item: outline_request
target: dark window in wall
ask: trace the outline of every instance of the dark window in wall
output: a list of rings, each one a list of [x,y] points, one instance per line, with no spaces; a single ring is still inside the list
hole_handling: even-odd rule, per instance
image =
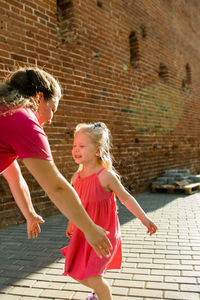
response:
[[[102,1],[97,1],[97,6],[101,8],[103,7],[103,5]]]
[[[185,77],[182,81],[182,88],[186,89],[190,89],[191,88],[192,80],[192,73],[191,68],[188,62],[185,66],[185,69],[186,73]]]
[[[143,24],[142,23],[140,27],[141,31],[141,34],[144,39],[147,37],[147,30],[145,25]]]
[[[185,67],[186,69],[186,82],[189,86],[192,82],[192,73],[190,65],[187,63]]]
[[[159,77],[165,80],[168,80],[168,70],[167,66],[163,63],[161,62],[160,64],[158,73]]]
[[[184,78],[182,81],[182,87],[183,89],[186,88],[186,80]]]
[[[130,52],[130,63],[133,67],[137,67],[137,63],[139,60],[139,45],[136,33],[135,32],[131,32],[129,36]]]
[[[58,34],[60,38],[62,43],[65,43],[74,41],[75,37],[75,33],[73,29],[73,1],[71,0],[57,0],[57,12],[58,30]]]

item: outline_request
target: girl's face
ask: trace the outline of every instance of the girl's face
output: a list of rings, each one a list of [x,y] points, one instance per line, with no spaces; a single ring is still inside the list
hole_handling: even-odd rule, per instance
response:
[[[85,164],[93,162],[96,162],[99,155],[99,150],[94,144],[89,134],[85,132],[81,131],[80,131],[75,134],[72,152],[72,154],[74,161],[78,164]]]
[[[47,102],[44,100],[44,96],[43,93],[39,93],[39,100],[38,115],[37,113],[38,120],[41,126],[42,126],[45,124],[51,124],[53,116],[53,115],[57,110],[58,105],[59,101],[58,97]]]

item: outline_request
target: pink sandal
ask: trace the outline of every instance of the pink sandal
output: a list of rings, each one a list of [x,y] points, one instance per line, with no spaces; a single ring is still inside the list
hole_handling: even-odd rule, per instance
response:
[[[99,299],[95,293],[91,293],[93,294],[89,295],[84,299],[87,300],[98,300]]]

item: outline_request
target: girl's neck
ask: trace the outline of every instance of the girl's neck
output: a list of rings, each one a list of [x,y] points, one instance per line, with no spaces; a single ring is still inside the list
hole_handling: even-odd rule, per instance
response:
[[[86,177],[94,173],[97,173],[101,168],[102,170],[102,166],[99,164],[97,163],[93,165],[91,164],[87,165],[83,165],[81,170],[80,173],[83,177]]]

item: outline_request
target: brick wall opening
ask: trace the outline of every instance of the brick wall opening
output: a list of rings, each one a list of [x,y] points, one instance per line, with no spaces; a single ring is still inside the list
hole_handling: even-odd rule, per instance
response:
[[[130,53],[130,62],[131,66],[136,67],[137,67],[137,64],[139,60],[139,44],[136,32],[131,32],[129,36]]]
[[[168,70],[167,66],[163,63],[161,62],[159,66],[159,70],[158,73],[159,77],[165,80],[168,80]]]
[[[143,39],[144,37],[144,40],[147,36],[147,29],[145,25],[143,24],[141,24],[140,29],[141,31],[141,35]]]
[[[103,5],[102,1],[97,1],[97,5],[100,9],[101,7],[102,9]]]
[[[58,0],[56,1],[57,5],[57,18],[58,34],[59,38],[60,37],[62,45],[63,44],[68,42],[72,42],[75,38],[75,33],[73,29],[73,1],[69,0]]]
[[[191,89],[192,79],[192,71],[189,63],[188,62],[185,66],[185,77],[182,81],[182,88],[187,90]]]
[[[191,68],[188,62],[185,67],[186,71],[186,84],[191,85],[192,81],[192,73]]]

